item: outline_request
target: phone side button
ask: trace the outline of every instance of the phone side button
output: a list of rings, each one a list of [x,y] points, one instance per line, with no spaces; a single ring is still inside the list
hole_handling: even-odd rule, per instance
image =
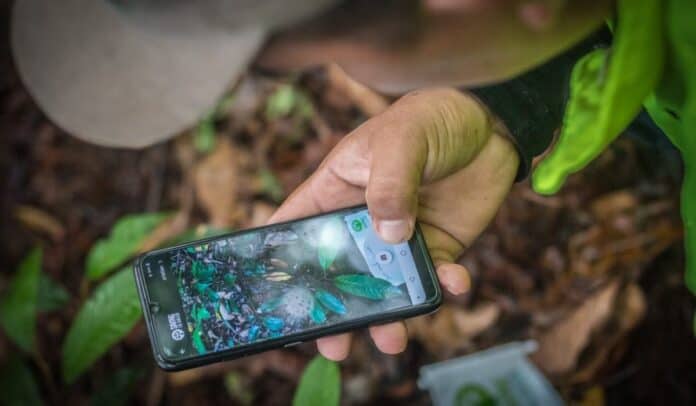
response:
[[[292,347],[302,343],[302,341],[295,341],[297,342],[292,342],[284,345],[283,347],[286,348]]]

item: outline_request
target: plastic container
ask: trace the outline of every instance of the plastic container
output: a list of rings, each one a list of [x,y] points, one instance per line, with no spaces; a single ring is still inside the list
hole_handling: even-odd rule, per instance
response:
[[[470,355],[424,366],[420,369],[419,388],[429,391],[435,406],[461,406],[468,405],[491,406],[513,406],[540,405],[549,406],[564,405],[563,400],[548,381],[527,358],[528,354],[537,350],[537,344],[533,340],[506,344]]]

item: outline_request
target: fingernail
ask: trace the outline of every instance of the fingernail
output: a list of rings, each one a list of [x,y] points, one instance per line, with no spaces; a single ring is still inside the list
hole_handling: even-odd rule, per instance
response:
[[[381,238],[386,242],[394,244],[402,242],[408,239],[411,234],[411,227],[410,222],[403,220],[382,220],[377,223],[377,230]]]

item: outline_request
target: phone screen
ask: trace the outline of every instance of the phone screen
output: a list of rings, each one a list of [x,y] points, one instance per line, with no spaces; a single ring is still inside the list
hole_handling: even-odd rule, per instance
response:
[[[140,268],[147,288],[151,308],[155,304],[157,313],[150,311],[160,350],[168,360],[179,360],[254,344],[405,308],[423,303],[436,295],[431,272],[424,271],[424,254],[413,241],[393,245],[383,242],[375,233],[367,209],[359,208],[272,226],[148,254],[142,259]]]

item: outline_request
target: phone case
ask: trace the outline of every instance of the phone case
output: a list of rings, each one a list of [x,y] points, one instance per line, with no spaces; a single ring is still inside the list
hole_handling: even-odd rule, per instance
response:
[[[239,358],[274,349],[288,347],[325,336],[334,335],[359,329],[374,325],[387,323],[430,313],[438,309],[442,301],[442,294],[431,259],[419,226],[415,226],[414,239],[418,249],[422,251],[428,273],[431,278],[435,293],[434,297],[422,304],[404,309],[399,309],[344,322],[339,325],[323,327],[314,330],[273,339],[266,341],[214,353],[206,354],[180,361],[173,362],[166,359],[161,352],[157,342],[157,336],[150,311],[148,294],[144,281],[141,267],[142,261],[146,256],[164,250],[170,250],[193,243],[191,242],[146,253],[137,258],[134,263],[134,275],[147,328],[155,360],[160,368],[167,371],[177,371]],[[195,241],[197,243],[204,243],[237,234],[234,233]],[[298,219],[278,224],[284,224],[305,219]],[[251,232],[256,229],[248,229],[241,232]],[[342,210],[350,210],[358,207],[354,207]]]

